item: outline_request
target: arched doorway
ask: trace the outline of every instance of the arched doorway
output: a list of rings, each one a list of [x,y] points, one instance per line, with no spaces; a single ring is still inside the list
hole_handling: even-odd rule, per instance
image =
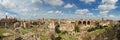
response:
[[[83,24],[86,25],[86,21],[83,21]]]
[[[82,24],[81,20],[80,22],[79,20],[78,24]]]
[[[90,25],[90,21],[88,21],[87,24]]]

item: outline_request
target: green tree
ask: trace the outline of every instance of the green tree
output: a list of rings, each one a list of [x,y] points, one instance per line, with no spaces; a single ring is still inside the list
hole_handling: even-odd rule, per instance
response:
[[[74,31],[76,32],[80,32],[80,31],[79,27],[75,25],[75,27]]]
[[[60,33],[62,32],[59,30],[60,25],[59,24],[55,26],[55,32],[59,34]]]

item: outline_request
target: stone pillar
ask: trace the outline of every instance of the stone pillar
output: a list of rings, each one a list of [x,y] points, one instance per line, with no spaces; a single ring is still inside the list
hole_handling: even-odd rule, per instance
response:
[[[88,25],[88,21],[84,21],[87,23],[84,25]]]

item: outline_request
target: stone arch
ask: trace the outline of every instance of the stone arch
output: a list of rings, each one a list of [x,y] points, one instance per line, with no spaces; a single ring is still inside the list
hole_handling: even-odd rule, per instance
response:
[[[80,22],[79,20],[78,24],[82,24],[81,20]]]
[[[87,21],[87,24],[90,25],[90,21]]]
[[[82,23],[86,25],[86,21],[82,21],[84,22]]]

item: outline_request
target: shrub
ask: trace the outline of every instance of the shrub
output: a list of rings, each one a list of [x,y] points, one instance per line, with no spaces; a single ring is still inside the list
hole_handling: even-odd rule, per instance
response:
[[[96,30],[96,28],[92,28],[94,27],[91,28],[86,31],[90,32]]]
[[[76,32],[80,32],[80,30],[78,26],[75,26],[74,32],[75,31]]]
[[[56,40],[61,40],[63,38],[59,36],[54,39]]]
[[[68,34],[68,32],[67,31],[63,31],[62,34]]]
[[[57,25],[56,25],[55,30],[55,32],[59,34],[60,33],[62,32],[59,30],[59,28],[61,26]]]

